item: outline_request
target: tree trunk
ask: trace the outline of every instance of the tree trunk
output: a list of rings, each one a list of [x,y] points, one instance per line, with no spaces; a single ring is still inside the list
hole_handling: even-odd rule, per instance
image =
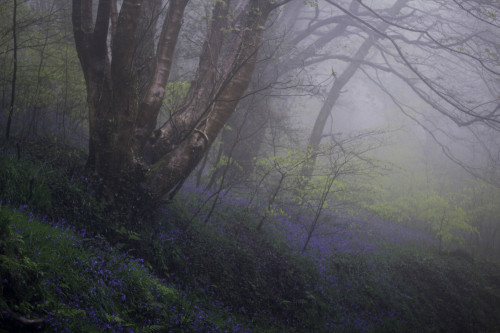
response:
[[[173,0],[170,5],[162,29],[155,59],[154,71],[150,80],[148,88],[141,102],[134,135],[134,151],[139,152],[143,149],[147,141],[150,137],[156,126],[156,122],[165,93],[165,89],[171,69],[175,47],[181,27],[185,8],[189,0]]]
[[[304,167],[301,174],[307,179],[311,179],[317,155],[316,153],[318,150],[323,136],[323,132],[328,119],[334,106],[340,95],[342,90],[345,86],[355,74],[361,65],[361,61],[367,56],[371,48],[380,37],[380,35],[368,36],[352,58],[352,60],[340,76],[336,78],[328,94],[327,98],[321,108],[317,117],[308,142],[308,148],[312,153],[310,161]],[[408,1],[409,0],[398,0],[389,11],[389,15],[393,16],[397,15]],[[389,23],[382,23],[378,30],[384,31],[389,27]]]
[[[17,0],[14,0],[13,7],[12,31],[13,35],[13,70],[11,84],[11,95],[10,104],[7,123],[6,128],[6,140],[8,141],[10,137],[10,132],[13,115],[14,111],[15,103],[16,91],[17,69],[18,64],[17,63],[17,53],[18,49],[17,40]]]
[[[89,112],[89,155],[87,167],[103,179],[105,203],[113,205],[125,187],[146,188],[156,200],[171,192],[175,192],[200,161],[238,104],[248,86],[253,73],[264,28],[269,13],[279,5],[268,0],[254,0],[240,1],[235,8],[230,6],[230,0],[217,1],[214,7],[210,30],[202,51],[196,76],[180,109],[152,135],[163,99],[183,16],[188,0],[171,0],[161,32],[151,73],[141,72],[140,63],[149,61],[151,50],[151,40],[147,41],[145,53],[137,55],[136,50],[139,44],[139,37],[146,31],[150,39],[154,35],[146,28],[144,17],[150,17],[154,26],[156,17],[153,0],[125,0],[118,10],[116,0],[100,0],[94,24],[91,0],[73,0],[73,29],[77,51],[86,81]],[[153,153],[148,166],[141,158],[145,146]]]
[[[232,43],[226,57],[218,62],[219,51],[209,47],[208,41],[216,34],[220,34],[220,30],[211,32],[208,40],[205,44],[205,51],[200,60],[199,68],[196,80],[192,85],[183,110],[173,115],[157,132],[157,138],[153,147],[155,156],[158,160],[152,167],[147,177],[148,186],[156,196],[161,196],[183,183],[185,179],[197,165],[217,136],[233,112],[248,86],[253,73],[257,57],[257,52],[262,39],[263,27],[270,12],[269,6],[262,6],[258,1],[253,1],[248,11],[244,26],[249,28],[242,31],[233,32]],[[215,68],[210,68],[210,64],[214,61],[221,64],[222,79],[217,80],[217,72]],[[216,25],[221,23],[215,20]]]

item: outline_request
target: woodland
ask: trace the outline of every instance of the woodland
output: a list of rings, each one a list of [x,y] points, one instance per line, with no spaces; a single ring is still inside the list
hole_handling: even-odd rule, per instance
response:
[[[0,332],[500,332],[500,0],[0,0]]]

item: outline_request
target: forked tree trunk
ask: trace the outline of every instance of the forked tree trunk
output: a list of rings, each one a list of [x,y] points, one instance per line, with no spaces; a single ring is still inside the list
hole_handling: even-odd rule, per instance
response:
[[[76,46],[86,82],[89,111],[89,122],[90,130],[88,167],[104,180],[106,190],[105,199],[111,205],[124,184],[130,183],[137,188],[144,187],[151,193],[154,199],[159,199],[181,185],[202,158],[232,113],[248,86],[253,72],[267,17],[271,11],[289,0],[279,3],[269,0],[243,0],[232,6],[229,0],[217,1],[214,7],[210,30],[203,48],[197,73],[185,100],[179,110],[152,135],[156,127],[156,121],[163,98],[184,13],[188,0],[171,0],[153,61],[152,74],[140,75],[138,56],[135,51],[139,42],[137,37],[146,25],[140,19],[154,14],[153,3],[158,4],[158,0],[124,0],[120,9],[116,8],[117,0],[100,0],[95,21],[92,15],[92,0],[73,0],[73,26]],[[143,147],[148,147],[153,156],[149,165],[145,165],[141,158]],[[144,82],[144,77],[149,78],[147,89],[138,89],[139,82]],[[147,55],[139,54],[143,61],[147,60]],[[144,7],[147,13],[141,12]]]
[[[148,175],[149,188],[157,195],[168,192],[176,186],[181,185],[185,179],[197,165],[204,155],[234,111],[250,82],[255,66],[258,48],[262,40],[263,28],[271,8],[259,7],[259,2],[254,2],[250,8],[245,24],[248,28],[241,33],[236,31],[230,51],[230,57],[222,60],[223,78],[217,79],[213,69],[209,69],[209,74],[203,72],[203,58],[200,62],[201,82],[196,82],[197,89],[188,94],[189,104],[183,112],[175,114],[171,119],[160,128],[154,150],[157,156],[163,156],[155,164]],[[216,84],[211,86],[210,81],[206,82],[206,75],[211,79],[216,78]],[[194,95],[202,90],[202,84],[211,90]],[[174,149],[165,153],[165,148],[173,148]]]

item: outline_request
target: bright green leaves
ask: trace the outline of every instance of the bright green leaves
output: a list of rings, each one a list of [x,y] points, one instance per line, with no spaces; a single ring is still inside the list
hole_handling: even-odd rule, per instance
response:
[[[465,240],[464,235],[470,234],[476,232],[476,230],[470,223],[470,219],[467,213],[460,207],[455,204],[448,198],[435,194],[434,194],[417,203],[419,206],[417,218],[425,223],[432,233],[441,243],[448,244],[458,243],[459,245],[463,245]]]
[[[285,217],[285,211],[277,208],[289,204],[296,205],[305,215],[313,217],[311,226],[308,227],[308,239],[311,237],[324,210],[328,209],[332,211],[341,210],[348,211],[356,200],[351,186],[355,183],[353,177],[360,178],[365,171],[361,165],[370,159],[366,158],[362,163],[359,157],[363,154],[356,154],[358,141],[353,144],[342,145],[338,143],[324,144],[317,149],[290,149],[279,155],[273,155],[257,161],[257,181],[263,195],[259,196],[265,201],[258,205],[265,207],[259,228],[266,218],[280,215]]]
[[[224,167],[229,166],[235,167],[237,170],[242,171],[243,169],[241,166],[234,158],[223,155],[220,159],[216,167],[216,169]]]
[[[477,229],[474,225],[474,220],[470,212],[461,207],[461,203],[449,194],[440,194],[430,189],[422,189],[394,197],[392,200],[384,196],[383,191],[375,194],[379,199],[372,205],[368,207],[377,213],[381,216],[413,227],[428,232],[439,241],[440,247],[445,246],[450,247],[463,246],[466,238],[470,235],[478,233]]]
[[[257,166],[261,167],[266,171],[274,169],[278,171],[278,172],[289,173],[295,170],[307,160],[308,154],[300,150],[289,150],[283,155],[275,155],[267,157],[262,159],[257,162]]]
[[[168,83],[165,89],[165,97],[164,97],[161,111],[162,115],[161,116],[165,117],[165,120],[169,118],[176,111],[177,111],[180,106],[190,87],[190,83],[186,81],[176,81]]]

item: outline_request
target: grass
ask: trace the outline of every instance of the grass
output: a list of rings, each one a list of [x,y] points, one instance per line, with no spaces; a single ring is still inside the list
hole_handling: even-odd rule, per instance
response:
[[[103,224],[103,209],[93,195],[93,190],[90,180],[83,172],[85,160],[83,152],[71,146],[47,140],[41,140],[41,142],[31,142],[25,145],[22,151],[11,147],[1,147],[0,152],[0,200],[15,207],[22,205],[29,205],[32,210],[42,213],[47,218],[55,220],[61,220],[65,219],[78,228],[96,229]]]
[[[0,304],[2,311],[4,330],[19,328],[20,323],[8,318],[11,314],[20,313],[27,317],[43,318],[43,322],[36,326],[51,331],[87,332],[108,330],[119,331],[214,331],[237,328],[237,324],[224,308],[215,306],[208,312],[198,305],[196,299],[188,296],[184,292],[153,275],[142,259],[138,259],[125,254],[101,241],[86,239],[64,223],[41,221],[24,207],[16,209],[6,206],[0,206],[0,221],[2,228],[1,269],[2,285],[1,292],[2,300]]]
[[[20,329],[21,325],[32,330],[84,332],[102,331],[207,332],[498,332],[500,328],[500,269],[497,263],[475,260],[460,254],[439,254],[434,240],[426,235],[387,222],[344,215],[345,224],[324,224],[305,252],[301,251],[305,234],[304,225],[286,216],[277,216],[269,220],[262,231],[255,230],[260,216],[253,210],[245,210],[246,202],[238,197],[223,197],[208,223],[203,222],[209,207],[192,217],[207,194],[188,184],[173,203],[157,211],[153,219],[140,221],[130,229],[114,230],[119,239],[107,239],[97,233],[106,218],[87,181],[80,173],[82,163],[79,153],[68,153],[66,147],[51,153],[50,161],[39,161],[36,146],[19,159],[6,151],[0,156],[0,279],[0,329],[11,331]],[[27,319],[36,319],[32,324],[27,324]],[[36,183],[30,187],[31,178]]]

